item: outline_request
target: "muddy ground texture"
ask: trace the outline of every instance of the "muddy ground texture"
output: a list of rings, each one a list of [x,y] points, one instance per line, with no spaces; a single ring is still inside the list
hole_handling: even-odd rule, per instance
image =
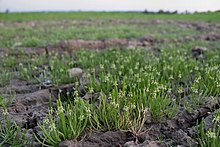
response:
[[[59,147],[88,146],[119,146],[130,147],[134,146],[141,147],[141,146],[145,147],[170,146],[170,144],[177,146],[188,146],[190,145],[188,141],[190,141],[192,146],[198,145],[198,141],[196,139],[196,121],[199,120],[200,122],[203,116],[205,123],[205,129],[212,128],[214,124],[212,123],[214,109],[220,108],[220,96],[216,101],[207,97],[204,105],[190,113],[182,107],[176,117],[172,119],[165,118],[159,122],[151,122],[150,114],[140,134],[133,134],[127,131],[113,131],[103,132],[89,131],[85,134],[77,141],[65,141],[60,143]],[[47,115],[50,95],[52,98],[53,104],[55,105],[57,98],[57,93],[60,89],[64,92],[71,90],[74,86],[74,84],[70,84],[62,85],[58,87],[53,85],[46,86],[41,83],[35,84],[24,81],[15,78],[10,80],[10,83],[4,87],[0,87],[0,93],[6,98],[10,98],[13,93],[15,92],[14,102],[8,107],[9,116],[24,128],[27,129],[27,136],[30,140],[34,140],[33,135],[32,137],[33,132],[40,134],[40,130],[37,124],[41,122],[43,118]],[[51,52],[72,52],[73,50],[80,50],[81,48],[94,49],[104,49],[114,47],[116,47],[120,49],[141,47],[150,49],[158,54],[160,53],[160,49],[156,47],[158,44],[167,43],[183,43],[189,41],[199,40],[210,41],[220,41],[220,35],[212,31],[210,33],[202,36],[185,36],[184,38],[176,39],[154,39],[153,37],[149,36],[139,38],[127,39],[87,40],[73,40],[61,41],[54,45],[50,45],[43,47],[24,48],[25,53],[30,54],[48,54]],[[156,20],[158,21],[152,21],[152,24],[163,23],[174,23],[180,27],[190,27],[200,30],[213,30],[220,29],[219,25],[208,23],[194,23],[174,21],[167,21],[167,22]],[[198,49],[191,52],[196,57],[202,54],[203,50]],[[0,55],[8,53],[8,49],[0,49]],[[79,95],[83,98],[88,92],[84,91]],[[35,141],[34,146],[42,146]],[[100,94],[99,93],[95,93],[94,97]],[[132,22],[124,22],[128,24]],[[16,55],[16,52],[12,53]]]

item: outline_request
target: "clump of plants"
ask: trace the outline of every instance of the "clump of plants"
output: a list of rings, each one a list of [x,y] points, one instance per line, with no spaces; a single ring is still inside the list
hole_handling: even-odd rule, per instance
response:
[[[198,121],[197,124],[197,131],[199,143],[202,147],[216,147],[220,146],[220,125],[219,127],[220,121],[220,113],[219,109],[217,110],[216,110],[214,114],[212,115],[214,115],[213,120],[212,120],[214,124],[212,128],[209,128],[207,131],[205,128],[205,124],[206,126],[204,119],[204,117],[202,120],[199,126]]]
[[[0,122],[0,146],[5,146],[3,145],[12,146],[21,147],[25,145],[31,145],[31,141],[28,141],[25,135],[25,131],[22,131],[20,126],[18,126],[16,122],[11,120],[8,114],[6,106],[8,106],[4,103],[3,102],[3,97],[0,97],[0,107],[2,110],[2,112]]]
[[[61,141],[65,140],[78,139],[80,136],[85,130],[89,125],[89,121],[91,116],[90,109],[88,103],[86,103],[81,99],[78,98],[77,93],[75,93],[76,95],[75,99],[73,103],[62,103],[60,97],[60,95],[57,101],[57,105],[56,109],[50,107],[48,116],[44,119],[43,123],[39,125],[42,131],[42,136],[38,136],[38,134],[35,134],[35,138],[43,145],[46,146],[53,146],[58,145]]]

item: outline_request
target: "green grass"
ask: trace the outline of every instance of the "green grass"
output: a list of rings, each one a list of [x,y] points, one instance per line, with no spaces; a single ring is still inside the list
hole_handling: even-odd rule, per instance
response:
[[[220,83],[219,78],[219,50],[210,51],[207,55],[209,58],[202,62],[193,58],[190,53],[190,50],[180,49],[175,47],[165,48],[161,50],[160,56],[156,56],[148,50],[140,49],[130,50],[132,49],[120,50],[114,49],[96,52],[98,51],[83,50],[75,52],[71,55],[66,55],[52,54],[51,57],[46,59],[42,54],[42,64],[38,63],[39,56],[37,56],[27,63],[19,66],[18,70],[22,79],[30,81],[36,78],[33,71],[38,70],[45,74],[45,78],[49,78],[53,84],[61,85],[64,83],[72,83],[68,74],[68,69],[75,67],[81,67],[85,72],[84,78],[91,82],[84,86],[91,95],[98,92],[104,93],[96,100],[94,100],[90,103],[78,98],[78,91],[77,86],[75,92],[70,94],[72,98],[67,98],[67,102],[58,100],[56,109],[52,109],[55,115],[49,114],[44,123],[39,125],[43,132],[43,136],[35,136],[42,144],[51,146],[58,145],[62,140],[71,139],[79,139],[83,133],[88,129],[93,129],[102,131],[113,130],[129,130],[135,134],[139,133],[143,126],[145,121],[150,118],[145,117],[148,110],[151,113],[153,122],[158,122],[165,117],[173,118],[179,112],[180,98],[183,92],[185,96],[184,90],[180,82],[185,83],[187,87],[191,87],[189,95],[191,101],[185,102],[185,108],[191,111],[191,109],[198,109],[203,103],[203,97],[212,96],[215,98],[220,95],[219,84],[214,83]],[[16,66],[15,63],[9,65],[10,61],[6,61],[5,68]],[[170,90],[176,95],[175,99],[171,99],[169,95]],[[46,64],[47,59],[51,62]],[[50,130],[52,126],[54,130]]]
[[[44,26],[44,22],[38,24],[40,25],[33,28],[26,26],[19,26],[21,27],[11,26],[5,27],[0,30],[0,34],[3,36],[2,41],[0,44],[1,47],[11,48],[15,48],[18,46],[26,47],[45,46],[49,44],[52,45],[56,44],[58,41],[63,40],[79,39],[90,40],[97,40],[113,38],[137,38],[145,36],[151,36],[158,39],[163,38],[176,38],[174,39],[180,38],[184,36],[192,36],[198,34],[194,29],[188,28],[179,28],[174,25],[166,25],[162,24],[154,25],[147,23],[141,27],[137,24],[132,24],[128,25],[122,23],[115,26],[114,27],[114,23],[109,23],[103,24],[98,27],[95,27],[96,23],[97,22],[93,22],[92,25],[87,24],[79,26],[72,24],[71,26],[71,21],[68,21],[61,24],[56,24],[55,26],[51,24]],[[199,31],[200,35],[207,33]]]
[[[7,108],[8,104],[11,103],[10,100],[4,101],[3,97],[0,96],[0,107],[2,110],[2,112],[0,120],[0,146],[5,146],[3,145],[21,147],[25,145],[30,146],[32,142],[31,141],[27,139],[25,135],[26,131],[21,129],[21,127],[17,125],[17,123],[11,119],[8,115]]]
[[[26,47],[36,47],[56,44],[59,40],[79,39],[92,40],[112,38],[136,38],[146,36],[151,36],[157,39],[180,39],[187,36],[191,37],[210,34],[209,30],[197,30],[194,28],[183,28],[174,23],[166,24],[167,20],[196,21],[218,23],[218,18],[220,13],[208,13],[181,15],[177,15],[130,13],[104,13],[87,12],[83,13],[24,13],[0,14],[0,22],[6,25],[0,29],[0,48],[7,48],[9,52],[0,58],[0,87],[7,85],[12,78],[17,78],[28,81],[31,84],[42,83],[48,80],[54,85],[60,85],[72,83],[76,85],[72,92],[68,92],[66,98],[58,94],[57,107],[48,106],[49,110],[48,116],[38,125],[42,129],[42,134],[34,134],[37,141],[46,146],[57,146],[61,141],[70,139],[79,140],[90,130],[105,131],[125,130],[131,132],[135,135],[139,134],[144,126],[146,121],[150,119],[152,123],[158,123],[162,120],[167,118],[171,119],[177,115],[181,106],[190,111],[199,109],[204,102],[204,97],[211,97],[216,100],[220,95],[220,74],[219,70],[220,58],[220,54],[219,41],[210,41],[196,40],[174,43],[157,43],[154,47],[160,48],[160,53],[156,53],[148,48],[125,48],[121,50],[117,48],[99,51],[83,49],[67,54],[50,53],[49,55],[44,54],[38,55],[28,55],[23,52]],[[21,143],[17,138],[18,134],[22,132],[20,127],[13,121],[4,115],[1,118],[9,123],[0,126],[0,145],[7,144],[12,145],[17,144],[21,144],[26,141],[21,140]],[[216,140],[210,140],[210,134],[220,129],[216,124],[215,130],[211,130],[208,135],[206,131],[201,127],[197,137],[201,146],[211,145],[217,145],[220,143]],[[209,48],[208,52],[204,53],[204,57],[197,60],[192,56],[191,49],[197,45]],[[68,70],[75,67],[79,67],[83,69],[83,78],[84,82],[80,79],[70,77]],[[154,19],[161,19],[166,20],[164,24],[151,24]],[[0,100],[1,112],[7,113],[7,107]],[[87,94],[87,98],[82,97],[81,89],[79,84],[83,84],[83,89]],[[134,23],[130,22],[127,24],[119,21],[128,21],[132,19],[137,21]],[[182,105],[181,97],[187,97],[190,101],[185,101]],[[31,27],[29,21],[35,22],[37,26]],[[13,142],[16,138],[19,142]],[[150,117],[146,114],[151,113]],[[220,32],[217,29],[215,33]],[[205,122],[201,122],[201,126]],[[217,135],[219,138],[219,131]]]
[[[186,50],[174,48],[169,48],[161,50],[161,54],[158,58],[148,51],[139,49],[133,50],[109,50],[97,52],[87,50],[76,52],[73,55],[78,66],[84,69],[86,74],[85,77],[89,79],[90,83],[86,85],[92,102],[91,104],[86,102],[81,99],[80,103],[82,111],[76,112],[78,109],[70,110],[72,113],[76,113],[80,116],[74,116],[77,123],[80,118],[85,118],[87,122],[82,122],[82,124],[87,123],[87,129],[93,129],[102,131],[113,130],[129,130],[135,134],[138,134],[143,126],[145,121],[150,118],[145,117],[148,110],[151,113],[153,122],[157,122],[165,117],[172,118],[178,113],[180,103],[181,95],[187,96],[191,97],[189,101],[185,102],[184,107],[189,111],[193,109],[198,109],[204,102],[203,98],[211,96],[215,99],[219,96],[219,84],[213,84],[215,83],[219,83],[219,72],[218,68],[219,56],[216,56],[220,51],[213,51],[209,53],[210,58],[203,63],[192,58],[191,54]],[[74,129],[68,133],[64,129],[68,129],[69,123],[68,119],[72,119],[72,116],[67,116],[67,118],[61,118],[60,113],[56,113],[58,119],[57,124],[52,120],[55,124],[59,138],[55,138],[54,143],[48,141],[49,145],[55,145],[62,140],[66,139],[65,134],[71,134],[81,129]],[[78,103],[78,88],[72,94],[74,98],[68,99],[64,102],[58,102],[58,106],[62,108],[63,111],[70,111],[65,105],[72,104],[77,107],[76,103]],[[91,95],[100,91],[102,94],[94,100]],[[184,88],[185,87],[191,87],[189,94],[184,93]],[[170,90],[176,97],[173,99],[169,96]],[[80,135],[74,136],[73,134],[72,138],[77,139]],[[45,131],[44,137],[48,136],[47,131]],[[55,112],[60,110],[60,108],[56,108]],[[184,86],[180,84],[181,82],[186,84]],[[53,137],[53,133],[48,135]],[[86,128],[82,127],[80,128],[83,130]],[[45,127],[44,123],[43,126],[40,127]]]
[[[206,125],[204,121],[204,120],[203,118],[201,122],[199,125],[197,121],[197,130],[198,134],[199,142],[202,147],[216,147],[220,146],[220,129],[219,124],[220,116],[219,109],[218,109],[214,112],[213,116],[213,120],[211,120],[215,123],[214,124],[213,128],[211,128],[208,130],[205,129],[205,125]]]
[[[16,13],[8,14],[0,13],[0,22],[4,24],[5,26],[1,28],[0,33],[1,40],[0,46],[6,48],[16,48],[17,46],[28,47],[52,45],[56,43],[61,40],[76,39],[95,40],[99,39],[118,38],[134,38],[146,36],[151,36],[155,38],[170,38],[177,39],[185,36],[204,35],[210,32],[203,30],[196,30],[192,28],[182,28],[173,24],[153,24],[149,22],[159,19],[167,21],[170,20],[193,21],[210,22],[217,23],[217,19],[220,15],[220,13],[214,13],[184,14],[175,14],[171,15],[163,14],[154,14],[132,13],[118,13],[114,12],[108,13],[86,12],[80,13],[77,12],[73,13]],[[128,24],[124,24],[123,21],[125,22],[128,21]],[[31,25],[35,24],[35,26]]]
[[[189,95],[191,101],[187,101],[184,105],[187,110],[197,109],[204,103],[203,98],[209,96],[216,98],[219,94],[219,84],[214,84],[220,82],[218,78],[220,73],[218,69],[219,63],[219,50],[210,51],[207,55],[208,59],[202,62],[193,58],[189,50],[177,48],[177,46],[171,47],[162,49],[160,56],[156,56],[148,50],[140,49],[130,50],[132,49],[121,50],[113,49],[102,51],[83,50],[74,52],[71,56],[67,55],[52,54],[49,60],[50,62],[46,64],[46,59],[41,54],[42,60],[42,64],[36,64],[39,58],[38,56],[32,59],[30,63],[18,66],[24,80],[32,81],[35,77],[31,72],[39,68],[53,84],[61,85],[64,83],[71,83],[70,77],[68,77],[68,69],[75,67],[81,67],[85,73],[84,78],[91,82],[84,86],[91,95],[98,92],[104,93],[97,100],[90,104],[80,100],[80,106],[76,106],[78,91],[76,86],[76,93],[72,93],[74,99],[70,99],[65,102],[58,101],[58,107],[52,111],[56,112],[62,109],[63,114],[57,113],[54,119],[49,113],[49,124],[53,124],[56,129],[48,134],[48,121],[43,121],[47,124],[39,124],[45,134],[38,140],[44,144],[53,145],[57,145],[60,141],[72,138],[77,139],[83,134],[86,129],[94,129],[103,131],[110,130],[129,130],[138,135],[146,119],[145,111],[150,111],[153,122],[157,122],[166,117],[172,118],[179,112],[180,98],[182,94],[186,95],[183,88],[187,87],[191,87]],[[80,117],[85,118],[89,111],[91,115],[85,123],[83,120],[81,128],[73,128],[69,133],[67,131],[72,119],[78,123]],[[86,111],[78,111],[70,109],[68,105],[73,105],[71,108],[77,107],[84,108]],[[67,113],[67,111],[76,114],[73,116],[62,117]],[[175,100],[169,97],[169,91],[176,95]],[[183,87],[180,82],[187,84]]]
[[[201,13],[191,14],[171,14],[173,15],[167,14],[148,14],[140,13],[110,12],[51,12],[49,13],[39,12],[37,13],[12,13],[8,14],[0,13],[0,19],[3,21],[21,21],[42,20],[48,20],[46,21],[55,20],[63,20],[67,19],[78,20],[93,19],[97,20],[116,19],[140,19],[145,20],[162,19],[168,20],[166,19],[173,20],[184,20],[195,21],[193,20],[202,21],[215,21],[213,22],[219,21],[220,12]]]

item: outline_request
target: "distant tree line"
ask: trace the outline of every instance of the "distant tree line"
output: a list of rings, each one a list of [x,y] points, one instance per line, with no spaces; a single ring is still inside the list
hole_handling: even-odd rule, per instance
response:
[[[150,14],[178,14],[178,11],[177,10],[173,11],[166,11],[162,10],[162,9],[156,12],[150,11],[149,12],[146,8],[143,13]],[[180,14],[188,14],[192,13],[190,12],[186,10],[185,12],[181,12]],[[206,11],[208,12],[204,12],[206,13],[210,13],[212,11]],[[216,12],[220,12],[220,10],[216,10],[218,11],[213,11]],[[194,12],[193,13],[200,13],[196,11]]]
[[[149,11],[146,9],[145,8],[144,13],[151,14],[177,14],[179,12],[177,10],[172,12],[170,11],[159,10],[158,12]]]
[[[162,9],[156,12],[152,11],[148,11],[146,8],[143,13],[150,14],[178,14],[178,11],[177,10],[173,11],[166,11],[162,10]],[[181,12],[180,14],[191,14],[191,12],[190,12],[186,10],[185,12]],[[6,8],[5,13],[10,13],[10,11],[11,10],[7,9]],[[71,11],[74,12],[84,12],[80,10],[76,11]],[[206,12],[204,13],[209,13],[213,11],[206,11],[208,12]],[[220,12],[220,10],[216,10],[218,11],[214,11],[215,12]],[[201,13],[196,11],[194,12],[193,13]],[[133,11],[132,11],[131,12],[135,12]],[[42,12],[44,12],[43,10]],[[47,12],[46,10],[45,12]],[[127,11],[129,12],[131,11]],[[139,10],[138,12],[140,12]]]

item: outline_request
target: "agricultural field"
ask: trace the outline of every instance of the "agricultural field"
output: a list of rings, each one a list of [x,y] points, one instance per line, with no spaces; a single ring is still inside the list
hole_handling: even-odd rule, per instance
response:
[[[152,147],[189,146],[220,147],[220,18],[220,12],[188,14],[157,14],[106,12],[70,12],[68,13],[20,13],[0,14],[0,147],[14,146],[19,147],[35,147],[48,146],[71,147],[77,146],[82,147],[112,146],[125,147]]]

